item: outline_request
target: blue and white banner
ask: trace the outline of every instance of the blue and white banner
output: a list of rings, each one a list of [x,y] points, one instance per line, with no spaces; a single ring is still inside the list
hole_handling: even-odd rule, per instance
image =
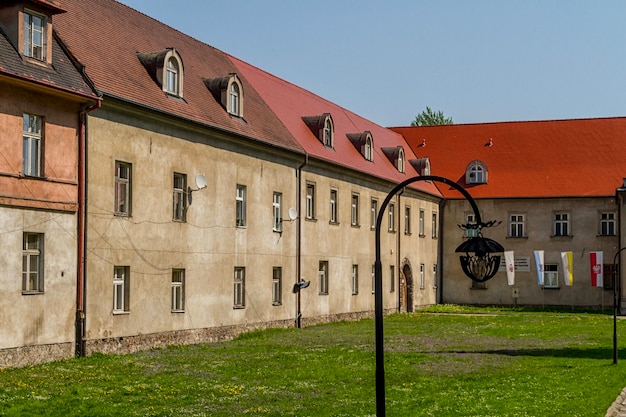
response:
[[[538,279],[538,285],[543,286],[544,284],[544,251],[542,250],[535,250],[534,253],[536,267]]]

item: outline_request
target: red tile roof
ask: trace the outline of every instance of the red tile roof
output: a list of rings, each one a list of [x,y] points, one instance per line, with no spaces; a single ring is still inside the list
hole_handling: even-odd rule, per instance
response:
[[[485,163],[488,171],[488,184],[466,186],[474,198],[588,197],[614,195],[626,174],[626,118],[610,118],[513,122],[416,127],[396,127],[391,129],[403,135],[418,155],[430,157],[431,173],[449,178],[465,186],[465,170],[470,161],[479,160]],[[441,187],[443,193],[450,198],[460,197],[459,192]]]
[[[255,88],[273,111],[310,156],[398,183],[418,174],[408,161],[417,158],[400,135],[388,129],[384,128],[306,90],[270,74],[232,56],[231,58],[238,70]],[[302,117],[317,116],[330,112],[334,125],[334,144],[333,149],[324,146],[303,120]],[[355,147],[347,135],[371,131],[374,144],[374,155],[373,162],[367,161]],[[405,173],[399,173],[380,148],[403,146],[405,151]],[[417,182],[413,187],[435,195],[441,195],[433,183]]]
[[[214,98],[202,79],[221,77],[237,71],[230,59],[221,51],[188,36],[129,7],[113,0],[63,0],[61,6],[68,12],[54,17],[54,26],[62,40],[85,67],[87,74],[104,97],[116,97],[136,104],[237,134],[272,145],[302,153],[302,147],[297,143],[246,80],[242,77],[245,99],[244,120],[230,116]],[[183,100],[175,99],[166,95],[139,60],[137,53],[152,53],[162,51],[167,48],[174,48],[181,56],[184,67],[184,81]]]

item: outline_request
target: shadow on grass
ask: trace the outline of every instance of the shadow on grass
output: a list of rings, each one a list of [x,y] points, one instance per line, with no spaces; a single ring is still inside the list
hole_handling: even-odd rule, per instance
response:
[[[550,348],[542,349],[527,348],[521,349],[504,349],[482,350],[454,350],[440,351],[443,353],[466,354],[488,354],[510,356],[552,357],[559,358],[597,359],[604,359],[612,362],[613,358],[613,351],[612,347],[593,348],[574,348],[564,348],[554,349]],[[618,349],[618,361],[620,357],[626,359],[626,349]]]

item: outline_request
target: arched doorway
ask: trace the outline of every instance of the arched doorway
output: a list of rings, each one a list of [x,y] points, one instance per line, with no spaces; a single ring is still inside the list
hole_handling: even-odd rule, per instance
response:
[[[402,267],[400,277],[400,286],[401,298],[400,302],[401,306],[400,311],[403,312],[413,312],[414,307],[413,300],[413,295],[414,281],[413,277],[412,270],[409,260],[405,258]]]

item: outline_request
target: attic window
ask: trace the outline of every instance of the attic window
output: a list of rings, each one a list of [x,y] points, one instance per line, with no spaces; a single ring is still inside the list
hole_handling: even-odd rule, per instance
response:
[[[398,146],[396,147],[392,147],[380,148],[389,160],[396,168],[399,172],[404,173],[405,171],[405,155],[404,150],[402,146]]]
[[[322,115],[316,116],[306,116],[302,118],[305,123],[322,144],[329,148],[334,148],[334,124],[330,113],[323,113]]]
[[[184,68],[182,60],[176,49],[169,48],[159,52],[149,53],[137,53],[138,58],[144,66],[150,75],[161,87],[162,91],[169,95],[181,98],[183,97],[183,78]]]
[[[47,43],[47,29],[46,31],[47,20],[46,16],[25,10],[23,14],[24,21],[23,40],[23,52],[24,56],[30,57],[40,61],[46,61]]]
[[[429,176],[431,171],[430,162],[428,157],[422,157],[424,158],[417,159],[413,159],[409,160],[409,162],[418,173],[422,176]]]
[[[351,141],[354,146],[361,154],[367,161],[373,161],[373,139],[370,131],[366,131],[361,133],[353,133],[347,134],[348,139]]]
[[[226,110],[231,115],[239,117],[243,117],[244,100],[243,87],[240,79],[235,73],[231,73],[226,76],[222,77],[207,79],[203,80],[206,86],[215,98]]]
[[[466,169],[466,184],[486,184],[488,181],[488,173],[486,165],[482,161],[476,160],[469,163]]]

